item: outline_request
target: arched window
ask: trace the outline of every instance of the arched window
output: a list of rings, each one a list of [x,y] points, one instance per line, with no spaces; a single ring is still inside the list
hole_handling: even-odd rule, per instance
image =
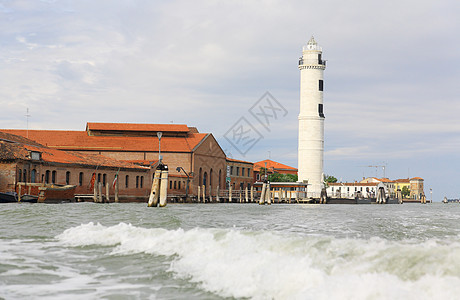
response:
[[[18,182],[22,182],[22,170],[19,170],[18,173]]]
[[[142,175],[140,178],[140,188],[143,188],[143,184],[144,178]]]
[[[50,181],[50,171],[48,170],[46,170],[45,175],[45,182],[47,185]]]
[[[139,176],[136,176],[136,188],[139,188]]]
[[[33,169],[31,172],[31,183],[35,183],[36,182],[36,178],[37,172],[36,174],[36,169]]]
[[[80,172],[79,175],[79,186],[82,186],[83,184],[83,172]]]
[[[52,171],[52,183],[55,184],[56,183],[57,171],[53,170],[55,171]]]
[[[222,182],[222,170],[219,170],[219,173],[218,184],[221,188],[222,187],[224,186]]]
[[[207,172],[204,172],[203,177],[203,184],[206,188],[208,183],[208,177],[207,179],[208,175],[207,177]]]
[[[213,171],[211,167],[209,175],[209,185],[212,189],[212,181]]]
[[[67,171],[66,174],[66,185],[69,185],[70,183],[70,171]]]
[[[181,181],[179,181],[178,184],[178,188],[180,191],[181,187]]]
[[[172,190],[172,183],[173,185],[172,181],[169,181],[169,189]]]
[[[27,182],[27,171],[25,168],[23,171],[23,181],[26,182]]]
[[[125,180],[125,188],[129,188],[129,175],[126,175]]]
[[[203,182],[202,184],[202,168],[200,168],[199,171],[199,186],[202,186]]]
[[[101,182],[101,173],[98,173],[98,180],[97,181],[98,183]]]
[[[177,189],[177,181],[174,181],[174,189]]]
[[[107,176],[107,174],[103,174],[102,178],[103,176],[103,186],[107,185],[106,184]]]

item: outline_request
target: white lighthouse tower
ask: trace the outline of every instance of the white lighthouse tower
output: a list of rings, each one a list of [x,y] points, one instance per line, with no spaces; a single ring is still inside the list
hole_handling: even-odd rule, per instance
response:
[[[308,181],[307,196],[314,198],[319,198],[323,187],[323,163],[324,141],[324,124],[323,101],[323,74],[326,67],[326,63],[322,58],[322,49],[312,37],[303,48],[302,56],[299,60],[299,67],[301,75],[300,86],[300,101],[299,128],[298,159],[298,180],[301,182]]]

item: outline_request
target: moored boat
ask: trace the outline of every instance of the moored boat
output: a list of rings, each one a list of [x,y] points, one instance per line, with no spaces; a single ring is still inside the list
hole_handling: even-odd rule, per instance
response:
[[[0,203],[12,203],[17,202],[17,194],[14,192],[9,192],[3,193],[5,192],[0,192]]]

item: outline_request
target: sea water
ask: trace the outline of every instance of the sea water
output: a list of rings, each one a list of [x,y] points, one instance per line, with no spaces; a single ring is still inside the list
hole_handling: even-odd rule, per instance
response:
[[[460,204],[346,205],[282,205],[260,206],[256,204],[170,204],[163,208],[148,208],[145,203],[117,204],[80,203],[55,205],[25,204],[0,204],[0,298],[9,299],[460,299]]]

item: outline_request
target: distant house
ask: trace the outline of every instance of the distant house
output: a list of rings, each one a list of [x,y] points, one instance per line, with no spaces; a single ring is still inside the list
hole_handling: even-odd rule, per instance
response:
[[[264,177],[274,173],[287,174],[297,175],[298,169],[279,163],[268,159],[266,160],[260,161],[255,163],[253,168],[254,172],[254,182],[258,182],[263,181]]]

